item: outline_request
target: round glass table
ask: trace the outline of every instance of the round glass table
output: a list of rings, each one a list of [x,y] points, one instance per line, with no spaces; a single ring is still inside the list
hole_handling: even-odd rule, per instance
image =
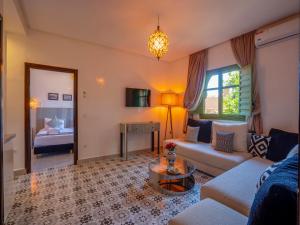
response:
[[[167,170],[168,166],[168,162],[165,157],[161,157],[154,161],[149,163],[149,177],[151,185],[155,188],[163,193],[167,194],[176,195],[184,194],[189,191],[193,188],[195,184],[195,180],[193,174],[196,168],[192,163],[188,161],[181,158],[177,157],[174,165],[178,172],[177,174],[170,174]]]

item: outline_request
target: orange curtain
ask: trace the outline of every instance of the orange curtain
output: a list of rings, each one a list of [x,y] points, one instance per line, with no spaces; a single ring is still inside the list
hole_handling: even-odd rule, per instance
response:
[[[255,40],[254,42],[255,31],[250,32],[238,37],[231,39],[231,46],[235,57],[240,67],[244,67],[250,64],[252,65],[252,85],[253,89],[252,94],[252,111],[249,123],[250,129],[255,131],[256,133],[261,134],[263,131],[263,127],[261,115],[260,99],[258,89],[257,79],[257,75],[255,65]]]

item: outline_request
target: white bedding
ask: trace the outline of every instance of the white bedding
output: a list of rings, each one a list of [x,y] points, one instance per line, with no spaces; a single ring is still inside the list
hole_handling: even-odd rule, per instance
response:
[[[44,128],[37,133],[34,139],[34,147],[39,147],[55,145],[69,144],[74,143],[74,134],[73,136],[74,131],[73,128],[54,129]]]

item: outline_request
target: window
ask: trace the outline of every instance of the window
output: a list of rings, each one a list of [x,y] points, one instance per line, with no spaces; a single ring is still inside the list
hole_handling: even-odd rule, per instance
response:
[[[245,95],[241,95],[241,72],[237,64],[232,66],[226,67],[209,71],[208,70],[206,74],[205,85],[200,104],[200,112],[201,118],[214,119],[243,120],[245,120],[245,112],[243,114],[241,97]],[[244,87],[242,91],[246,90]],[[246,82],[249,84],[249,81]],[[246,88],[249,90],[249,87]]]

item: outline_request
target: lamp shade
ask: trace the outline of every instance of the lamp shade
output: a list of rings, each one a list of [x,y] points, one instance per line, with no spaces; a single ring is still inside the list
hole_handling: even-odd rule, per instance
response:
[[[174,93],[162,93],[161,96],[161,103],[162,105],[173,106],[177,106],[178,104],[179,97],[178,94]]]

